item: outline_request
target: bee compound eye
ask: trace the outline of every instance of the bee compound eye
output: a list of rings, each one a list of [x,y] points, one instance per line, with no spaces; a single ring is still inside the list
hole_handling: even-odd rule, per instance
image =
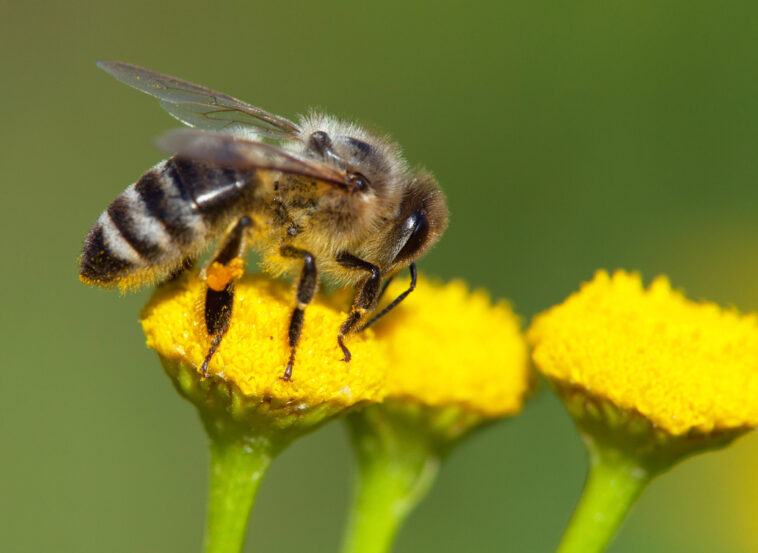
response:
[[[354,192],[357,191],[366,191],[369,187],[369,182],[367,178],[363,175],[359,173],[351,173],[348,178],[348,183],[350,186],[350,190]]]
[[[423,211],[418,210],[405,220],[404,226],[411,231],[405,243],[400,251],[396,256],[394,261],[397,262],[414,259],[426,242],[429,232],[429,222],[427,216]]]

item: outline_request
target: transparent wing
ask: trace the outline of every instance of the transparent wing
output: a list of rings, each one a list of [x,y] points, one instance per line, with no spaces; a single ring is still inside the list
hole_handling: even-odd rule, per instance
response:
[[[158,147],[169,153],[203,162],[241,170],[263,169],[301,175],[332,184],[341,188],[350,189],[347,175],[344,171],[321,162],[301,157],[294,153],[270,144],[242,139],[229,134],[202,131],[190,129],[177,129],[164,134],[157,142]]]
[[[120,81],[130,86],[159,99],[162,107],[174,117],[189,126],[210,130],[223,130],[235,126],[253,127],[260,135],[275,139],[295,139],[300,131],[299,127],[288,119],[271,114],[261,109],[247,104],[231,96],[211,90],[205,87],[128,63],[112,61],[98,61],[97,65]]]

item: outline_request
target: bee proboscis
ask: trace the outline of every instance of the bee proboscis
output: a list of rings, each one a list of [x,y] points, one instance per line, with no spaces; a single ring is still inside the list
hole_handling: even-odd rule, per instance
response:
[[[415,260],[438,240],[448,221],[445,200],[435,179],[427,172],[409,167],[396,143],[355,124],[312,111],[296,123],[207,88],[123,62],[98,62],[98,66],[124,83],[159,99],[162,107],[182,123],[195,128],[174,130],[163,136],[158,145],[173,156],[155,165],[110,204],[87,235],[81,259],[80,278],[86,283],[127,288],[172,277],[191,266],[208,245],[218,243],[214,256],[201,273],[207,285],[204,308],[205,326],[212,343],[200,369],[204,375],[229,326],[234,304],[234,282],[243,274],[245,254],[250,247],[262,253],[264,270],[274,275],[300,271],[288,333],[289,359],[282,378],[290,381],[306,308],[314,296],[322,272],[340,284],[356,287],[352,307],[336,338],[347,362],[351,356],[344,338],[365,328],[394,307],[412,291],[416,283]],[[380,285],[406,266],[411,270],[411,285],[380,312],[370,318],[385,288]]]

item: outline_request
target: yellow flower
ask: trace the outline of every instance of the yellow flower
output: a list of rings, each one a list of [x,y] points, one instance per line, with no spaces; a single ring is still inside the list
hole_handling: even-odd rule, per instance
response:
[[[640,275],[617,271],[612,277],[600,270],[595,278],[561,304],[536,317],[527,335],[534,347],[533,359],[539,370],[559,386],[581,388],[597,398],[627,410],[638,412],[658,427],[673,435],[681,435],[689,432],[706,433],[758,426],[758,319],[754,314],[742,315],[734,309],[722,309],[714,303],[689,301],[681,292],[673,290],[665,277],[656,278],[648,289],[643,288]]]
[[[526,343],[518,319],[504,300],[493,304],[484,291],[471,292],[461,280],[444,284],[421,277],[413,292],[385,318],[376,324],[376,338],[387,346],[389,359],[386,400],[351,413],[346,418],[358,466],[357,488],[343,545],[343,553],[389,550],[398,528],[432,485],[443,457],[461,438],[495,418],[513,415],[521,410],[531,382]],[[385,297],[393,299],[409,287],[409,280],[393,282]]]
[[[725,446],[758,422],[758,321],[754,315],[741,315],[735,309],[725,310],[712,303],[689,301],[663,277],[656,278],[647,290],[642,285],[640,275],[618,271],[611,277],[602,270],[563,303],[536,317],[527,335],[533,346],[533,360],[538,369],[548,377],[574,419],[588,450],[590,465],[584,491],[557,553],[597,553],[603,551],[633,503],[651,479],[691,455]]]
[[[247,275],[235,284],[235,297],[230,327],[209,366],[209,374],[224,382],[232,384],[246,397],[269,398],[294,404],[302,402],[312,406],[327,402],[335,406],[348,406],[364,401],[380,401],[384,395],[384,382],[387,357],[382,345],[365,334],[350,336],[349,344],[353,357],[350,363],[344,363],[336,338],[340,326],[347,314],[320,296],[306,309],[303,333],[299,342],[292,382],[280,380],[288,359],[287,331],[294,302],[292,286],[285,282],[264,277]],[[155,350],[169,371],[179,366],[197,374],[210,345],[210,340],[205,331],[203,304],[206,284],[194,273],[159,288],[142,311],[142,324],[149,346]]]
[[[518,318],[504,300],[493,305],[488,294],[482,290],[470,292],[464,282],[458,280],[445,284],[420,277],[416,289],[390,314],[376,325],[377,338],[387,345],[389,352],[387,391],[390,397],[436,407],[456,406],[485,417],[497,417],[515,414],[521,410],[531,382],[527,349]],[[386,294],[391,299],[408,287],[408,280],[393,282]]]
[[[370,332],[350,337],[351,363],[345,363],[335,337],[347,313],[320,296],[305,311],[304,329],[299,341],[292,381],[281,380],[289,356],[288,327],[295,301],[294,291],[288,283],[259,276],[245,276],[235,283],[235,295],[229,327],[208,368],[209,377],[205,378],[200,369],[212,343],[205,330],[204,303],[207,287],[222,287],[241,270],[241,266],[232,266],[228,274],[223,267],[211,272],[208,283],[193,272],[160,286],[143,310],[142,323],[148,345],[155,350],[178,391],[195,405],[210,439],[211,463],[205,551],[240,550],[259,485],[273,459],[296,438],[317,428],[355,405],[382,400],[385,394],[386,352]]]

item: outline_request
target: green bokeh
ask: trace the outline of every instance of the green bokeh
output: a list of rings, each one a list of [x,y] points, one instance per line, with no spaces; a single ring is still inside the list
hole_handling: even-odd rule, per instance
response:
[[[421,263],[423,270],[446,277],[460,276],[512,301],[525,319],[564,298],[599,267],[639,269],[648,278],[663,271],[692,296],[757,308],[758,100],[758,2],[508,2],[504,3],[316,2],[23,2],[0,3],[2,232],[5,254],[0,315],[0,550],[6,552],[199,552],[206,490],[206,442],[193,409],[177,397],[145,343],[136,318],[147,291],[124,296],[81,286],[76,261],[83,235],[109,201],[161,157],[151,141],[176,124],[150,99],[116,82],[93,65],[97,58],[127,60],[205,84],[289,117],[314,105],[392,132],[412,162],[434,170],[448,195],[452,218],[446,237]],[[556,400],[544,388],[520,417],[479,434],[451,456],[435,488],[399,536],[397,552],[550,551],[557,542],[581,488],[586,460],[572,425]],[[758,549],[758,534],[744,510],[758,511],[758,500],[739,502],[755,484],[756,436],[749,436],[725,452],[694,459],[652,485],[624,527],[610,552],[746,552]],[[350,459],[341,427],[333,425],[294,445],[274,466],[260,493],[247,551],[336,551],[347,501]]]

